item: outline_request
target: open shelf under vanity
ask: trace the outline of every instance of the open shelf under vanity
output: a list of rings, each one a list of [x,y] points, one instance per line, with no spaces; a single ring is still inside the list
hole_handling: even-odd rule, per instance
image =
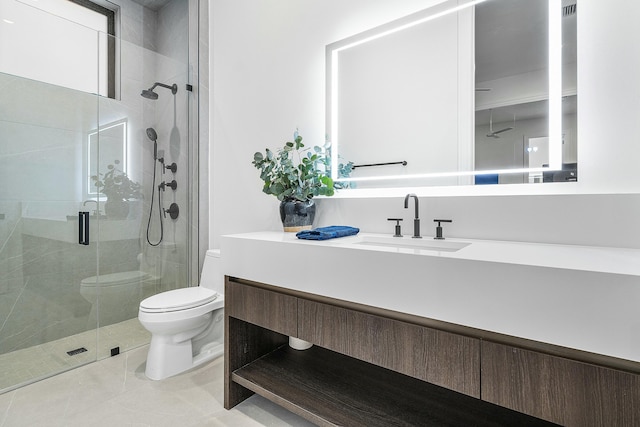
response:
[[[413,426],[550,426],[554,424],[413,378],[316,346],[300,352],[284,345],[274,351],[233,372],[232,381],[319,425],[326,426],[364,426],[368,427]]]

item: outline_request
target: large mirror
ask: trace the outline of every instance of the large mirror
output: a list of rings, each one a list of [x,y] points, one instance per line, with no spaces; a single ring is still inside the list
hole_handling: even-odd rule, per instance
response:
[[[349,188],[364,188],[566,182],[577,181],[576,5],[558,0],[485,0],[467,1],[449,0],[423,11],[327,46],[327,134],[331,144],[333,178]]]

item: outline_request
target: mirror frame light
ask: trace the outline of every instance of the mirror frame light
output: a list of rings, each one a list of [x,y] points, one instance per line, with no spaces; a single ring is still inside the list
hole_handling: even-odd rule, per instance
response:
[[[94,175],[98,175],[99,171],[91,171],[92,160],[94,159],[99,162],[100,159],[97,152],[92,152],[93,143],[99,144],[100,134],[108,130],[120,126],[122,134],[121,161],[121,169],[126,175],[128,172],[128,160],[127,156],[128,150],[128,122],[126,118],[100,127],[89,132],[86,139],[86,174],[85,178],[86,182],[86,188],[85,195],[87,198],[100,199],[106,198],[102,192],[91,190],[95,187],[90,176]]]
[[[343,51],[394,33],[462,10],[490,0],[473,0],[450,8],[452,2],[448,1],[345,39],[326,46],[327,102],[327,128],[331,143],[331,177],[336,182],[349,182],[403,180],[416,178],[457,177],[494,174],[544,172],[562,170],[562,41],[561,0],[548,0],[548,62],[549,84],[548,90],[549,102],[549,166],[540,168],[527,168],[472,171],[460,171],[440,173],[429,173],[405,175],[395,175],[380,177],[338,178],[338,149],[339,145],[338,128],[338,67],[339,63],[338,54]],[[474,187],[468,184],[461,187]]]

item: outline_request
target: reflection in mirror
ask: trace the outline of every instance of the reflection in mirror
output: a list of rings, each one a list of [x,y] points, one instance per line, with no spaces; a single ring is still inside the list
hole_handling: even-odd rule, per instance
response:
[[[95,181],[91,177],[106,173],[109,165],[114,163],[117,159],[120,163],[117,168],[127,174],[127,120],[125,119],[102,126],[99,129],[89,132],[87,139],[86,160],[87,158],[87,174],[85,178],[86,194],[87,198],[97,198],[100,194],[95,185]]]
[[[549,55],[547,30],[549,26],[547,1],[511,0],[507,1],[488,1],[476,6],[475,11],[475,142],[475,171],[495,170],[526,169],[532,170],[514,173],[490,173],[474,176],[475,184],[491,184],[528,183],[577,181],[577,160],[576,33],[575,4],[562,7],[562,96],[561,109],[562,113],[561,168],[555,172],[548,170],[550,161],[549,142]]]
[[[481,0],[465,2],[449,0],[426,10],[330,45],[327,49],[327,133],[331,142],[333,179],[348,181],[351,188],[368,188],[501,183],[532,183],[576,179],[576,8],[558,0]],[[390,164],[385,166],[357,167],[347,177],[337,176],[338,165],[353,162],[356,166]]]
[[[508,173],[490,173],[474,175],[475,184],[495,184],[557,182],[577,181],[577,143],[576,139],[577,129],[577,97],[573,95],[562,98],[562,155],[563,163],[562,168],[565,172],[570,169],[571,173],[545,172],[539,169],[548,168],[549,160],[548,129],[548,101],[542,100],[476,111],[475,118],[475,171],[522,169],[531,168],[532,172]]]

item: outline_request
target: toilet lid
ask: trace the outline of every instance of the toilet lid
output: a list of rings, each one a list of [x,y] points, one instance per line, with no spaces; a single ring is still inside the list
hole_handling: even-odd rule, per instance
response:
[[[208,288],[196,287],[190,287],[188,288],[182,288],[164,292],[157,294],[143,300],[140,304],[140,309],[149,312],[158,312],[175,311],[187,309],[203,305],[215,300],[219,296],[216,292]]]
[[[147,272],[137,271],[130,271],[113,273],[102,275],[89,277],[81,280],[81,286],[89,287],[118,285],[128,283],[133,283],[137,281],[148,279],[150,276]]]

